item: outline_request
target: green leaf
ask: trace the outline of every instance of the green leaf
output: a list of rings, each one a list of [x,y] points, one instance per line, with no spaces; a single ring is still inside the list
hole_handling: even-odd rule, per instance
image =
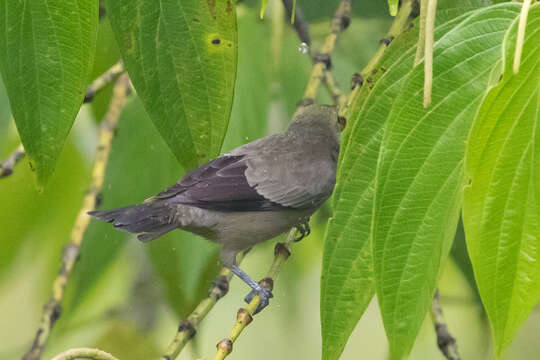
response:
[[[388,0],[388,2],[389,12],[391,16],[396,16],[398,11],[399,4],[399,0]]]
[[[6,90],[1,78],[0,79],[0,143],[5,143],[4,139],[8,134],[8,127],[11,121],[11,113],[9,105],[9,101],[7,95]],[[4,161],[4,157],[0,157],[1,161]],[[10,153],[6,154],[7,155]]]
[[[336,186],[332,203],[334,211],[332,218],[329,222],[325,239],[321,285],[321,321],[323,344],[323,359],[338,359],[353,329],[373,296],[374,290],[374,280],[370,239],[372,216],[374,182],[384,125],[390,113],[392,101],[397,98],[409,75],[413,70],[413,57],[417,42],[418,30],[416,26],[412,31],[407,31],[392,42],[375,72],[365,79],[365,84],[353,101],[348,119],[348,124],[342,141]],[[446,17],[447,23],[438,29],[439,33],[446,33],[461,20],[449,21],[455,17],[448,13]],[[439,3],[441,10],[454,6],[454,0],[448,1],[444,0]],[[473,8],[473,1],[459,0],[469,3],[467,9]]]
[[[373,229],[373,257],[378,299],[386,332],[389,338],[391,358],[400,359],[409,353],[431,302],[438,278],[451,246],[459,217],[464,179],[463,165],[466,139],[473,119],[490,82],[492,73],[500,61],[503,36],[518,14],[520,8],[514,4],[504,4],[481,9],[459,19],[459,23],[449,29],[438,28],[435,32],[434,66],[434,86],[431,106],[426,109],[422,106],[423,69],[420,65],[412,70],[402,91],[393,103],[382,141],[376,178]]]
[[[504,2],[507,2],[507,0],[438,0],[436,16],[436,25],[442,24],[452,19],[462,15],[467,12],[480,8]]]
[[[10,101],[12,111],[19,133],[32,167],[36,170],[38,183],[43,186],[53,172],[58,158],[84,97],[89,73],[92,67],[97,32],[98,12],[98,0],[26,0],[24,1],[3,1],[0,6],[0,68]]]
[[[538,144],[540,112],[540,4],[530,9],[520,70],[517,75],[512,73],[512,61],[516,42],[517,20],[507,34],[505,44],[504,73],[500,83],[489,92],[480,109],[469,138],[466,157],[466,169],[471,181],[465,191],[463,215],[468,248],[481,297],[492,327],[497,359],[501,358],[504,350],[511,342],[517,331],[540,299],[540,216],[539,159]]]
[[[261,20],[262,18],[263,20],[265,12],[268,5],[268,0],[261,0],[261,4],[260,15],[259,14]]]
[[[237,63],[237,38],[235,6],[233,1],[169,0],[165,1],[143,0],[124,0],[120,1],[107,1],[107,12],[130,77],[152,121],[176,157],[185,168],[189,169],[216,156],[220,151],[229,120],[233,99]]]
[[[412,31],[395,39],[382,60],[377,72],[361,90],[351,107],[351,112],[348,117],[348,125],[342,143],[336,187],[332,201],[333,215],[329,221],[325,238],[321,284],[321,320],[323,344],[323,359],[338,359],[352,331],[374,295],[375,289],[370,241],[371,213],[373,198],[373,186],[383,126],[390,111],[388,101],[398,95],[406,79],[406,75],[412,66],[411,50],[416,41],[417,32]]]

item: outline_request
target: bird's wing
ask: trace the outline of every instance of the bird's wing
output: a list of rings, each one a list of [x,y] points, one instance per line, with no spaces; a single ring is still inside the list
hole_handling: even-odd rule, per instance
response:
[[[263,197],[248,183],[245,174],[247,167],[243,155],[231,156],[225,155],[207,163],[187,174],[176,184],[148,200],[151,201],[161,200],[170,203],[176,203],[195,206],[206,209],[222,211],[269,211],[281,209],[282,206]]]
[[[245,176],[249,185],[265,198],[282,206],[302,209],[317,208],[330,196],[335,184],[337,155],[339,151],[339,145],[334,149],[322,140],[312,139],[308,137],[291,134],[280,134],[261,139],[234,150],[229,154],[243,156],[243,161],[247,166]]]

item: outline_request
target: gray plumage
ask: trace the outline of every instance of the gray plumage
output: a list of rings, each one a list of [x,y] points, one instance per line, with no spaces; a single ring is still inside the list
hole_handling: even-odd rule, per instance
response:
[[[150,241],[177,228],[191,232],[221,244],[221,259],[223,264],[231,269],[259,293],[261,289],[235,265],[236,254],[256,244],[272,238],[302,223],[320,207],[332,193],[335,183],[337,161],[339,152],[339,134],[344,125],[334,106],[313,105],[305,108],[294,120],[284,133],[268,136],[251,142],[205,164],[185,175],[178,183],[140,204],[111,210],[89,212],[92,216],[114,224],[116,228],[138,234],[140,241]]]

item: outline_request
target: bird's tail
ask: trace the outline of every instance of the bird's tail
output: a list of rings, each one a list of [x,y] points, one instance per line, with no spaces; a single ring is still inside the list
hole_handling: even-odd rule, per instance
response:
[[[151,241],[173,230],[178,227],[172,220],[172,210],[162,204],[146,203],[138,205],[133,205],[115,209],[99,211],[90,211],[88,214],[101,220],[111,223],[118,229],[138,234],[138,239],[144,242]]]

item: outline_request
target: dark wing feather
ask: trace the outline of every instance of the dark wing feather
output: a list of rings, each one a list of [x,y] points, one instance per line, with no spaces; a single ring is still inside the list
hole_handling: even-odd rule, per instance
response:
[[[325,134],[324,130],[311,126],[305,128],[302,134],[288,133],[270,136],[245,145],[232,151],[231,156],[244,156],[243,162],[248,166],[245,175],[248,182],[261,195],[268,199],[285,207],[300,209],[316,209],[331,195],[336,181],[336,167],[339,150],[339,143],[336,138]]]
[[[247,165],[244,160],[244,156],[229,156],[225,155],[207,163],[187,174],[176,184],[153,197],[149,201],[160,200],[170,203],[176,203],[194,206],[205,209],[221,211],[269,211],[281,209],[281,205],[268,200],[259,194],[254,188],[250,186],[245,176]]]

